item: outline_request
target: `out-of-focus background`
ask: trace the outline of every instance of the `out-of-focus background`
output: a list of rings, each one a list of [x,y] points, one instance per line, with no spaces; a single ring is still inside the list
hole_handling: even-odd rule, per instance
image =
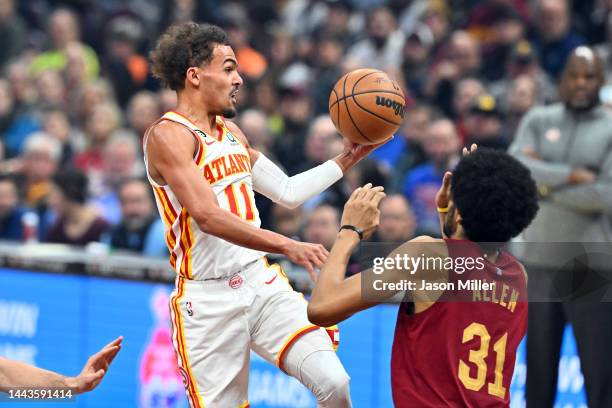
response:
[[[404,241],[418,234],[439,235],[434,198],[444,171],[456,163],[461,147],[470,143],[506,150],[512,142],[521,118],[530,108],[558,101],[558,82],[568,54],[579,44],[593,44],[610,70],[612,31],[612,0],[240,0],[0,0],[0,231],[2,268],[0,272],[0,354],[60,371],[75,373],[85,356],[120,333],[125,336],[125,347],[99,391],[79,399],[78,406],[186,406],[168,337],[167,302],[171,279],[162,227],[144,174],[141,141],[145,129],[162,113],[174,107],[177,98],[152,78],[148,54],[158,37],[170,24],[193,20],[218,24],[229,33],[245,83],[239,94],[239,124],[253,145],[293,175],[325,161],[342,151],[343,143],[327,114],[329,92],[340,75],[359,66],[383,69],[403,85],[407,99],[406,119],[394,139],[358,165],[334,186],[297,209],[285,209],[257,196],[263,226],[288,236],[332,246],[344,201],[356,186],[369,182],[385,186],[390,197],[383,201],[381,222],[376,241]],[[391,406],[388,361],[395,318],[393,306],[381,306],[342,324],[341,357],[352,379],[355,407]],[[311,407],[315,402],[305,390],[253,355],[250,399],[253,407]],[[585,407],[581,372],[570,330],[565,333],[560,367],[558,407]],[[513,384],[513,408],[522,406],[526,359],[521,347]],[[308,292],[310,285],[302,269],[283,262],[296,288]],[[599,91],[603,104],[612,103],[612,83]]]

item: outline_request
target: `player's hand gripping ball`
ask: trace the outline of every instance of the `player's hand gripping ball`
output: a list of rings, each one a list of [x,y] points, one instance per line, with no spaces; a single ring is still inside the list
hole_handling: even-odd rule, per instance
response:
[[[390,138],[399,128],[404,116],[405,98],[401,87],[384,72],[376,69],[358,69],[348,73],[339,79],[330,94],[329,103],[330,116],[339,133],[354,143],[367,145],[378,144]]]

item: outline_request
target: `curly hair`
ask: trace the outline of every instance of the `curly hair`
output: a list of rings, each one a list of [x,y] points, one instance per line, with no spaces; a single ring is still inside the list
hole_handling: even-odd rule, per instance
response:
[[[229,38],[225,32],[217,26],[209,24],[200,24],[191,22],[171,26],[160,38],[154,50],[150,53],[153,75],[161,80],[163,84],[173,90],[178,91],[183,89],[187,68],[195,66],[199,66],[212,60],[214,46],[219,45],[230,45]]]
[[[539,209],[536,183],[531,176],[529,169],[516,159],[503,152],[484,148],[480,148],[475,152],[470,154],[461,160],[454,171],[451,186],[452,197],[456,208],[462,216],[462,224],[466,237],[472,241],[482,243],[504,243],[517,235],[530,224]]]

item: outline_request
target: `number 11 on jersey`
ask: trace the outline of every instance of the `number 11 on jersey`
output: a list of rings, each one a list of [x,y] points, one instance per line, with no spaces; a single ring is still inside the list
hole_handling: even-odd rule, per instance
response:
[[[247,189],[247,185],[244,181],[240,183],[238,189],[240,194],[237,194],[234,184],[231,184],[226,187],[224,191],[228,200],[230,211],[239,217],[247,221],[252,221],[255,219],[254,214],[254,202]],[[237,195],[241,195],[244,205],[238,205]]]

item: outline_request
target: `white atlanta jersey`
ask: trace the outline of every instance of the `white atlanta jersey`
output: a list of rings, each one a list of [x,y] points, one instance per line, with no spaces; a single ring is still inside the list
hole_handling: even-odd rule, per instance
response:
[[[170,254],[170,263],[179,275],[187,279],[200,280],[228,277],[242,270],[245,266],[262,257],[264,253],[236,245],[215,236],[202,232],[195,221],[181,204],[169,186],[157,184],[149,174],[146,150],[148,131],[144,135],[145,164],[148,178],[154,190],[158,210],[165,226],[165,235]],[[215,194],[220,207],[231,212],[259,228],[261,224],[258,211],[255,205],[250,160],[247,150],[237,138],[232,135],[221,118],[217,118],[217,125],[222,137],[218,139],[203,132],[188,119],[177,112],[168,111],[156,123],[162,120],[169,120],[183,125],[193,132],[198,142],[194,160],[202,175],[210,184]]]

